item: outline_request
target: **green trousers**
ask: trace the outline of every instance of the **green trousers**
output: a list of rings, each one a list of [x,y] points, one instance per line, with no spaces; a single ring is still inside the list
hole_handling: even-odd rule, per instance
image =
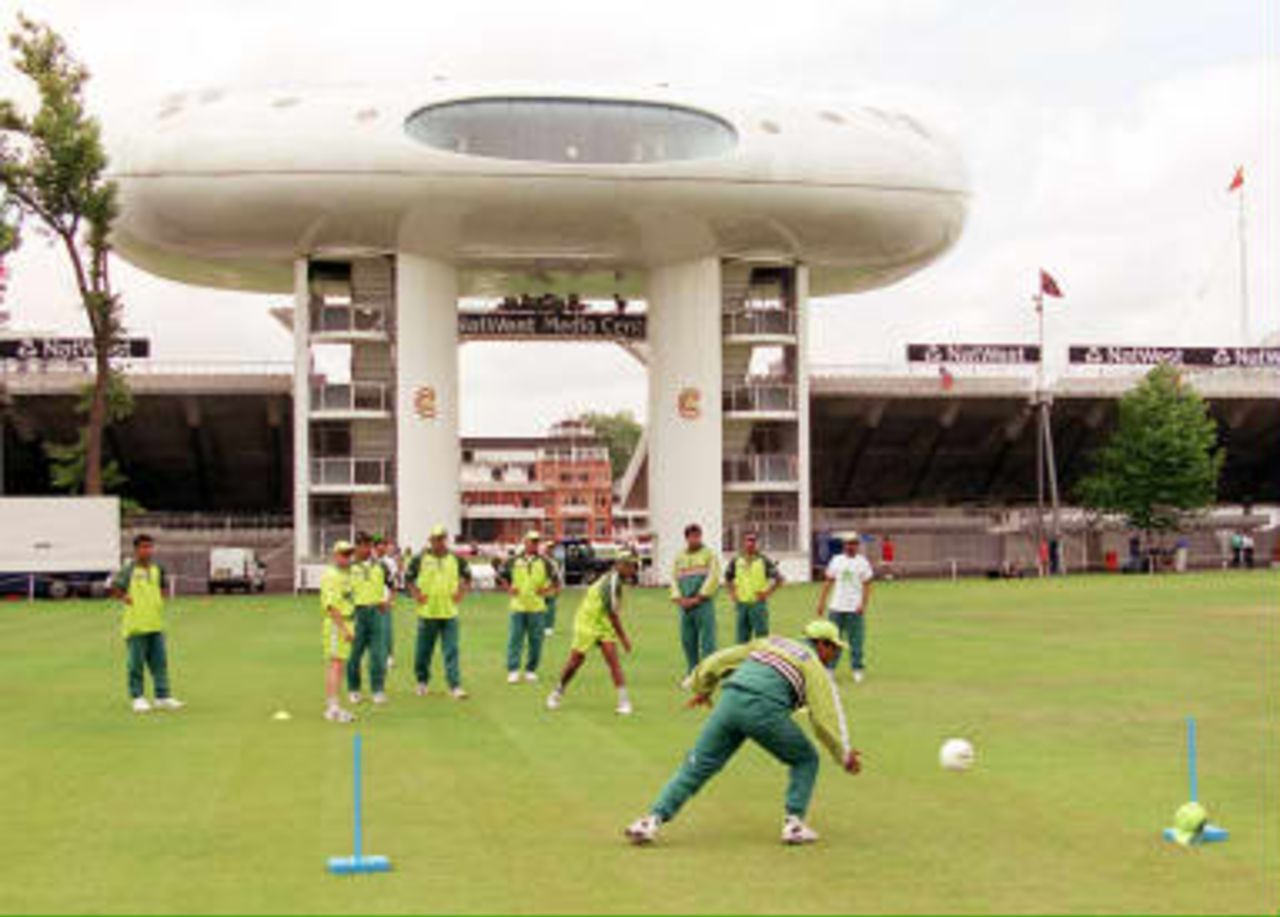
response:
[[[447,681],[450,688],[461,687],[459,656],[459,623],[457,617],[441,619],[419,617],[415,650],[414,667],[417,682],[424,685],[429,684],[431,671],[431,662],[437,642],[441,643]]]
[[[507,649],[507,672],[513,672],[521,670],[521,660],[526,642],[528,647],[524,670],[530,672],[536,672],[539,665],[545,631],[545,616],[543,612],[512,612],[510,616]]]
[[[128,688],[130,697],[136,699],[144,695],[145,681],[145,670],[149,669],[153,680],[155,697],[159,699],[169,698],[170,694],[167,653],[164,634],[160,632],[137,634],[126,637]]]
[[[390,615],[382,612],[379,606],[363,606],[356,609],[353,640],[346,670],[348,691],[360,691],[362,684],[361,668],[363,658],[367,651],[369,658],[369,674],[372,692],[382,694],[385,690],[387,658],[389,654]]]
[[[680,630],[682,646],[687,664],[687,671],[692,672],[702,659],[714,653],[717,648],[715,609],[714,602],[709,599],[689,609],[680,609]]]
[[[752,603],[736,602],[736,643],[746,643],[755,638],[767,636],[769,632],[769,615],[767,603],[762,601]]]
[[[671,820],[688,800],[712,777],[722,769],[747,739],[751,739],[789,768],[789,779],[785,797],[786,814],[804,817],[811,799],[819,767],[818,753],[813,744],[793,719],[791,709],[775,700],[727,685],[686,759],[663,789],[650,810],[666,821]]]
[[[557,608],[557,596],[548,596],[546,599],[546,611],[544,617],[544,630],[554,630]]]
[[[853,670],[862,670],[864,666],[864,651],[866,627],[864,613],[830,611],[831,621],[836,624],[842,636],[849,645],[850,664]]]

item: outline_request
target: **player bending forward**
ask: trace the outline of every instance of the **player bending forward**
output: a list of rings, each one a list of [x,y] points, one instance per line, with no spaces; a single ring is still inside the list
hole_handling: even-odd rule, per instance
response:
[[[632,552],[623,552],[617,558],[613,569],[596,580],[588,589],[575,615],[571,651],[556,687],[547,698],[547,707],[552,710],[558,709],[569,684],[585,660],[588,651],[597,644],[610,670],[617,693],[617,714],[628,715],[633,711],[628,694],[617,648],[619,641],[629,654],[632,645],[621,622],[620,615],[624,581],[633,581],[637,567],[637,558]]]
[[[774,635],[724,650],[705,659],[692,673],[694,697],[687,706],[710,705],[713,690],[723,682],[722,694],[689,755],[654,803],[649,814],[632,823],[624,832],[635,845],[653,842],[662,824],[674,818],[685,802],[722,768],[749,738],[790,768],[781,840],[787,844],[805,844],[818,840],[818,834],[804,823],[820,763],[816,749],[792,718],[793,711],[806,707],[816,736],[851,775],[860,772],[859,752],[851,747],[839,692],[827,666],[837,659],[844,644],[834,623],[817,619],[806,626],[803,641]]]

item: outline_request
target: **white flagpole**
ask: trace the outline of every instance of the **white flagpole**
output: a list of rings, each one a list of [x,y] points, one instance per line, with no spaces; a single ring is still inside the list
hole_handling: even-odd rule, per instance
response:
[[[1240,274],[1240,342],[1242,346],[1250,345],[1249,328],[1249,311],[1248,288],[1245,197],[1245,186],[1243,182],[1236,190],[1239,196],[1238,207],[1238,223]]]

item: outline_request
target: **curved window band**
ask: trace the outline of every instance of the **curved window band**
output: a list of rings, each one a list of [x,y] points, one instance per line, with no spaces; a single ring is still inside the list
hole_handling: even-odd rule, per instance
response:
[[[668,104],[623,100],[574,98],[488,97],[452,101],[423,107],[406,118],[405,129],[410,137],[435,149],[466,155],[512,160],[564,163],[635,164],[706,158],[723,155],[735,149],[738,135],[726,121],[708,113]]]

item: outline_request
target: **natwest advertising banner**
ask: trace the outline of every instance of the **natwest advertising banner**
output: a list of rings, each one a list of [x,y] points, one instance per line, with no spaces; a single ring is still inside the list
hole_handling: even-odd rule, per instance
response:
[[[1040,356],[1040,349],[1037,345],[1019,344],[935,343],[907,344],[907,361],[916,363],[970,365],[1013,365],[1038,363]]]
[[[1077,365],[1114,366],[1150,366],[1165,363],[1177,366],[1212,368],[1280,368],[1280,347],[1204,347],[1150,346],[1070,345],[1068,354],[1070,363]]]
[[[0,339],[0,359],[23,361],[83,361],[95,359],[96,349],[91,338],[19,337]],[[132,338],[118,341],[112,348],[111,357],[119,359],[134,358],[147,358],[150,354],[150,344],[148,339]]]

